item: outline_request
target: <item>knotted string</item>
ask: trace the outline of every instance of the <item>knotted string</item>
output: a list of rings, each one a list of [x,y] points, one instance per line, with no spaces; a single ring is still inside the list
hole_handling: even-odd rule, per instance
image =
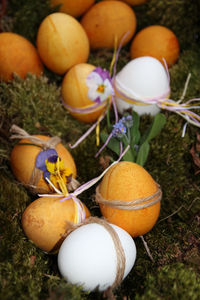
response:
[[[51,139],[44,141],[46,140],[39,139],[41,138],[29,134],[24,130],[18,126],[14,124],[13,124],[10,129],[10,132],[15,134],[10,136],[10,139],[27,139],[34,143],[36,145],[40,146],[43,150],[55,148],[57,144],[61,142],[61,140],[58,136],[52,137],[49,138]]]

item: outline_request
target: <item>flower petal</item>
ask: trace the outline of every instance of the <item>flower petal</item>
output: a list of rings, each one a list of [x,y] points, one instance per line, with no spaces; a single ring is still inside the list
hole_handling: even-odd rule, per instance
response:
[[[103,83],[103,81],[101,77],[98,73],[94,72],[91,72],[86,79],[86,83],[88,87],[89,88],[90,88],[94,85],[98,86],[99,85]]]
[[[36,160],[36,168],[37,168],[43,171],[46,171],[46,167],[45,160],[49,158],[49,157],[53,155],[57,155],[57,153],[55,149],[50,149],[42,151],[37,155]]]
[[[88,91],[88,98],[93,101],[94,101],[99,97],[99,93],[97,91],[98,86],[96,85],[92,86]]]

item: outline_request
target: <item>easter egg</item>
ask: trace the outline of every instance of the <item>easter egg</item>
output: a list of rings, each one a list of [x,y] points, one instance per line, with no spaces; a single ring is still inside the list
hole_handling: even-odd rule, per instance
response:
[[[40,76],[43,71],[43,66],[39,56],[36,49],[32,43],[22,36],[11,32],[2,32],[0,35],[0,80],[6,81],[6,82],[13,79],[13,73],[17,74],[22,78],[26,77],[27,73],[31,73]]]
[[[91,49],[96,49],[104,47],[112,49],[115,45],[115,40],[119,46],[120,40],[124,37],[122,45],[126,44],[130,41],[134,34],[136,29],[136,17],[134,12],[132,8],[128,5],[120,1],[103,1],[95,4],[83,15],[81,19],[81,23],[85,30],[88,36],[90,43]]]
[[[115,78],[114,84],[116,91],[116,103],[119,113],[123,114],[124,111],[131,108],[135,111],[140,115],[149,114],[153,116],[157,114],[160,110],[156,103],[150,104],[152,100],[168,98],[170,93],[170,90],[168,74],[161,62],[155,58],[148,56],[144,56],[132,60],[121,69],[117,74]]]
[[[157,25],[153,25],[145,28],[138,32],[135,36],[131,44],[130,51],[131,59],[143,56],[151,56],[156,58],[163,64],[163,57],[169,67],[173,65],[178,59],[180,50],[179,42],[175,34],[171,30],[164,26]]]
[[[106,290],[108,287],[112,286],[115,281],[117,274],[122,270],[122,280],[126,277],[131,270],[134,264],[136,256],[136,249],[134,241],[127,232],[115,225],[109,224],[106,226],[93,222],[95,223],[85,224],[71,232],[65,239],[60,248],[58,255],[58,267],[61,274],[69,283],[80,285],[84,291],[91,291],[95,289],[102,291]],[[118,271],[118,262],[122,260],[122,256],[124,259],[121,267]],[[117,245],[114,244],[113,235],[117,240]],[[122,250],[120,253],[118,249]]]
[[[37,35],[37,46],[39,54],[44,64],[52,71],[58,74],[62,75],[69,69],[76,64],[86,62],[88,58],[89,54],[89,41],[86,33],[81,24],[73,17],[64,13],[59,12],[48,15],[42,22],[39,27]]]
[[[89,9],[95,2],[95,0],[57,0],[51,0],[52,7],[53,6],[55,6],[60,5],[59,10],[59,11],[70,15],[74,17],[79,17]]]
[[[146,0],[116,0],[119,1],[124,2],[132,6],[140,5],[148,1]],[[114,1],[112,0],[103,0],[106,1]]]
[[[32,142],[28,139],[21,139],[19,143],[14,146],[11,152],[10,160],[11,166],[13,173],[17,179],[34,193],[43,193],[52,192],[50,187],[44,178],[42,171],[37,175],[37,171],[41,171],[36,168],[36,159],[38,155],[43,149]],[[55,149],[58,155],[63,161],[65,167],[71,169],[73,178],[77,177],[76,176],[76,166],[73,158],[69,151],[60,143],[56,145]],[[35,135],[33,136],[38,137],[43,141],[49,141],[50,137],[42,135]],[[36,175],[36,178],[33,176]]]
[[[148,1],[146,0],[121,0],[132,6],[140,5]]]
[[[149,173],[141,166],[132,162],[123,161],[116,164],[111,167],[104,176],[97,189],[96,200],[99,203],[101,212],[107,221],[120,227],[127,231],[131,236],[135,237],[143,235],[151,230],[155,224],[158,218],[160,210],[160,206],[161,192],[157,184]],[[126,203],[131,200],[130,204]]]
[[[72,224],[76,224],[76,219],[77,215],[76,208],[76,203],[71,199],[66,200],[62,202],[63,197],[58,197],[54,196],[47,196],[38,198],[28,205],[24,212],[22,216],[22,226],[25,233],[28,238],[38,247],[43,250],[47,252],[54,252],[58,250],[64,239],[64,234],[66,234],[67,230],[71,228]],[[82,211],[85,217],[89,217],[90,213],[86,206],[81,202]]]
[[[94,65],[83,63],[85,64],[78,64],[71,68],[65,75],[62,82],[62,89],[61,87],[62,98],[65,104],[69,106],[68,109],[71,114],[75,118],[80,121],[88,123],[88,122],[92,122],[96,121],[98,117],[102,114],[103,110],[105,110],[106,102],[101,105],[92,111],[90,113],[90,108],[96,103],[88,98],[88,88],[86,84],[86,80],[88,76],[96,67]],[[87,108],[89,109],[88,113],[81,112],[79,113],[72,110],[78,108],[82,109]]]

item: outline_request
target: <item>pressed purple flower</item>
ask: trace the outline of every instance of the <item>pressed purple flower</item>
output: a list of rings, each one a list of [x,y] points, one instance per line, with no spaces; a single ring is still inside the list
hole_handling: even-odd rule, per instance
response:
[[[126,133],[126,128],[122,122],[121,120],[114,125],[113,126],[112,135],[113,137],[122,138]]]
[[[46,160],[53,156],[57,156],[58,157],[57,151],[54,149],[50,149],[42,151],[37,155],[36,162],[36,167],[41,170],[44,171],[46,171],[47,170],[45,162]]]

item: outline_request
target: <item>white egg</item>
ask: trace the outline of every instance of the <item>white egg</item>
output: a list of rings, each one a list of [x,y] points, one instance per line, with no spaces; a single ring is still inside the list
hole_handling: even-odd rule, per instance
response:
[[[117,255],[115,246],[111,234],[105,227],[100,224],[94,223],[89,223],[81,226],[68,235],[62,244],[58,254],[58,267],[61,274],[67,281],[73,284],[80,285],[84,291],[90,291],[97,289],[100,291],[104,291],[114,283],[116,277],[117,263]],[[121,243],[125,255],[125,268],[123,278],[124,279],[131,270],[135,262],[136,256],[136,249],[135,244],[131,236],[123,229],[115,225],[110,224],[117,234]]]
[[[170,91],[169,80],[168,75],[166,70],[160,61],[155,58],[148,56],[144,56],[132,60],[126,65],[123,68],[116,76],[114,82],[115,87],[121,92],[128,97],[137,101],[134,103],[128,102],[128,99],[117,93],[116,102],[117,108],[119,113],[123,114],[124,110],[131,108],[135,111],[140,115],[147,114],[154,115],[158,113],[161,109],[155,104],[145,104],[140,101],[156,98],[165,98],[169,97]]]

